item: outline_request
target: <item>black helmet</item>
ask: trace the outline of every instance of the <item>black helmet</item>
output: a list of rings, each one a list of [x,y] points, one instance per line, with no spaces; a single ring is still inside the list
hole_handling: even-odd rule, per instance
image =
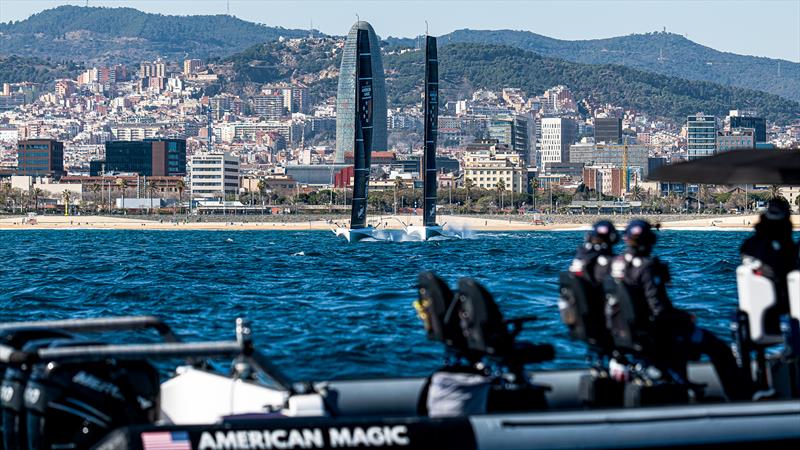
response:
[[[789,204],[783,197],[778,197],[768,201],[767,207],[762,216],[765,219],[773,221],[783,221],[789,218],[791,211]]]
[[[624,240],[629,247],[639,250],[639,251],[648,250],[656,243],[656,235],[652,230],[652,226],[646,220],[636,219],[630,222],[626,228],[624,235]]]
[[[586,238],[587,242],[598,244],[605,244],[609,246],[612,246],[619,242],[619,234],[611,221],[602,220],[595,223],[592,227],[591,231],[588,232]]]

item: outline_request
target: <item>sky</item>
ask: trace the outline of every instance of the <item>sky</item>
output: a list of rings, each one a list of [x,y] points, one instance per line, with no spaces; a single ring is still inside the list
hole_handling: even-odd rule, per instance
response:
[[[370,22],[380,36],[412,37],[425,32],[425,19],[429,24],[430,35],[441,35],[460,28],[526,30],[547,36],[567,40],[594,39],[664,30],[683,35],[696,42],[719,50],[748,55],[771,57],[800,63],[800,0],[475,0],[88,0],[89,6],[128,6],[149,12],[178,15],[203,14],[225,14],[229,3],[230,14],[242,19],[274,26],[308,29],[311,25],[327,34],[344,35],[357,16]],[[0,0],[0,22],[22,20],[35,13],[63,4],[85,5],[87,1],[29,0]]]

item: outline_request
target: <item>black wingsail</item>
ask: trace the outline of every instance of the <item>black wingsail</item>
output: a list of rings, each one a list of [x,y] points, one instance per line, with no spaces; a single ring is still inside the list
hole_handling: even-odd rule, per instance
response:
[[[438,70],[437,43],[435,37],[426,36],[425,56],[426,64],[425,68],[424,133],[424,153],[423,157],[424,179],[424,196],[423,207],[424,213],[423,226],[436,226],[437,185],[436,172],[436,146],[438,130]]]
[[[366,217],[369,175],[371,161],[372,139],[373,111],[372,73],[369,35],[367,30],[358,30],[357,41],[356,92],[356,103],[357,107],[355,120],[354,165],[354,177],[353,196],[350,229],[366,228]]]

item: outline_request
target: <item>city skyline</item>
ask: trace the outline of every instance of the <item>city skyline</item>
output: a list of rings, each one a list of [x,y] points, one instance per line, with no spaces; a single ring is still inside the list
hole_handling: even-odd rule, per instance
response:
[[[565,40],[587,40],[666,30],[715,49],[739,54],[769,57],[800,63],[800,2],[780,0],[759,2],[737,1],[726,2],[706,1],[697,2],[633,1],[620,0],[597,2],[574,0],[563,2],[512,0],[493,2],[466,1],[458,3],[459,15],[451,14],[456,2],[445,0],[425,2],[426,16],[418,17],[419,8],[413,7],[419,0],[404,0],[392,2],[364,1],[323,2],[316,0],[285,1],[281,0],[200,0],[189,2],[182,0],[129,0],[89,0],[89,6],[119,7],[128,6],[147,12],[174,15],[186,15],[188,4],[193,14],[225,14],[230,7],[230,14],[244,20],[289,28],[307,29],[311,26],[327,34],[343,36],[347,31],[343,24],[351,24],[357,16],[368,21],[381,31],[381,37],[412,37],[425,33],[425,19],[432,35],[442,35],[461,28],[484,29],[517,29]],[[87,5],[86,1],[40,0],[0,0],[0,22],[19,21],[43,10],[66,4]],[[572,26],[565,26],[562,14]],[[689,6],[693,13],[687,14]]]

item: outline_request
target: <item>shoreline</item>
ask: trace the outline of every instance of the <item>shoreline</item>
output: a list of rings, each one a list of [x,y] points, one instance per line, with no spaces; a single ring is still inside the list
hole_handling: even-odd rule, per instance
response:
[[[207,222],[163,220],[104,216],[36,216],[36,224],[26,223],[27,217],[23,216],[0,217],[0,231],[31,230],[144,230],[225,231],[330,231],[336,228],[338,223],[346,223],[345,217],[334,220],[310,219],[305,221],[221,222]],[[516,217],[503,219],[468,216],[450,216],[444,215],[439,217],[439,221],[447,229],[478,231],[587,231],[591,225],[591,221],[536,223],[532,220],[523,221]],[[758,216],[750,215],[664,221],[659,223],[661,230],[688,231],[752,231],[752,225],[758,221]],[[369,219],[370,225],[385,229],[402,229],[401,224],[410,225],[421,225],[421,216],[380,216]],[[615,220],[615,224],[619,229],[624,228],[626,222],[636,216],[626,217],[624,221]],[[792,217],[796,229],[800,229],[800,217]],[[563,219],[569,220],[570,216],[558,216],[559,221]]]

